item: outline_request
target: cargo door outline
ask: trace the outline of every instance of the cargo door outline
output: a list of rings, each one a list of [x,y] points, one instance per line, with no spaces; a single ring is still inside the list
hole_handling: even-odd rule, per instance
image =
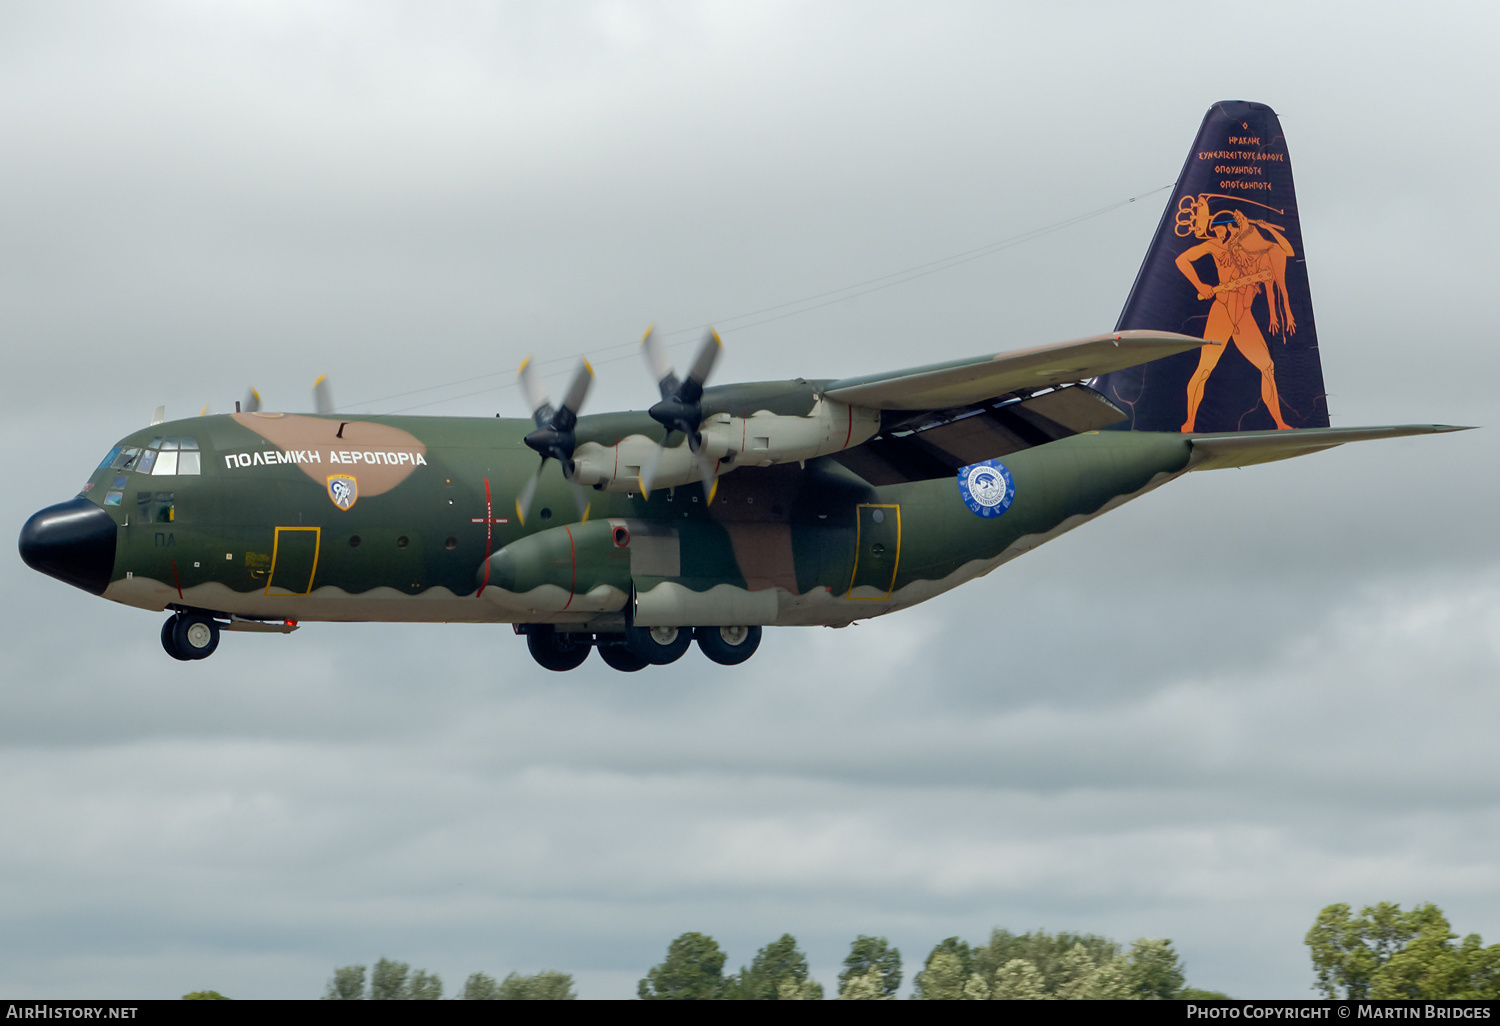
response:
[[[275,532],[271,565],[264,594],[280,596],[304,596],[310,594],[320,552],[321,532],[320,527],[285,527],[277,526]],[[311,559],[307,558],[308,541],[304,536],[311,533]],[[278,573],[281,580],[288,583],[278,583]]]
[[[856,508],[856,532],[855,561],[845,598],[853,600],[882,601],[890,599],[899,566],[901,542],[901,520],[899,504],[858,504]],[[856,587],[869,587],[885,593],[881,595],[854,596],[853,592]],[[865,551],[882,549],[894,542],[894,555],[884,551]],[[888,559],[890,564],[889,578],[885,576],[884,565]]]

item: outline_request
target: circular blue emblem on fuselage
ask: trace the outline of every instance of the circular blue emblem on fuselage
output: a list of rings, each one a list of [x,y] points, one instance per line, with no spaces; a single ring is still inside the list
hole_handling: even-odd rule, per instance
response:
[[[969,509],[978,516],[989,518],[1000,516],[1010,508],[1015,495],[1014,481],[1008,469],[996,459],[992,459],[960,468],[957,473],[958,485],[962,499]]]

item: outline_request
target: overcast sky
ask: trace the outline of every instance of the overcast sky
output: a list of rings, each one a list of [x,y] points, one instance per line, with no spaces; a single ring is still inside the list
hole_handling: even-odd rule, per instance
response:
[[[1112,328],[1205,108],[1218,99],[1257,99],[1279,111],[1290,147],[1334,425],[1458,422],[1487,430],[1347,447],[1288,463],[1190,476],[923,607],[844,630],[771,629],[752,663],[727,671],[693,653],[669,668],[623,676],[594,660],[568,676],[539,670],[507,627],[310,625],[291,637],[230,635],[209,663],[177,664],[160,651],[157,617],[95,598],[4,559],[0,715],[0,995],[163,998],[206,987],[242,998],[319,996],[334,967],[389,956],[441,973],[452,994],[469,973],[564,969],[586,997],[624,997],[681,931],[713,934],[737,968],[784,931],[797,935],[827,988],[857,933],[889,936],[913,970],[944,936],[983,941],[994,926],[1172,938],[1194,984],[1249,998],[1311,995],[1304,932],[1327,903],[1437,902],[1458,930],[1500,943],[1500,566],[1495,327],[1498,9],[1492,4],[737,3],[46,3],[0,5],[0,425],[6,444],[5,524],[73,495],[111,443],[165,404],[171,417],[229,408],[253,383],[273,408],[306,409],[318,374],[352,412],[521,416],[513,368],[533,352],[558,383],[580,353],[597,361],[592,410],[646,406],[655,395],[632,344],[651,321],[685,345],[711,320],[725,329],[718,381],[850,375],[1076,337]],[[956,269],[776,320],[748,315],[1034,230],[1148,192],[1147,198]]]

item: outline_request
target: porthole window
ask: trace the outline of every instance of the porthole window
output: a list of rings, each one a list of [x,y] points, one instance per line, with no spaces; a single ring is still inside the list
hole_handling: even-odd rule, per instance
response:
[[[360,536],[356,535],[350,537],[348,543],[351,548],[357,548],[361,542]]]
[[[540,516],[542,520],[550,519],[552,515],[552,511],[548,508],[544,508],[540,512]]]
[[[399,536],[396,542],[397,547],[403,549],[407,547],[409,543],[409,540],[407,536]]]
[[[454,537],[450,537],[445,540],[445,549],[452,550],[456,549],[457,543],[457,539]]]

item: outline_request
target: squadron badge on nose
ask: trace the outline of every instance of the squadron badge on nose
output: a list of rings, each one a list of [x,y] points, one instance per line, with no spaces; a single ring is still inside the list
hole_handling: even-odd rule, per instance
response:
[[[353,475],[341,474],[327,476],[327,492],[332,502],[342,510],[347,510],[355,504],[358,496],[357,480]]]

